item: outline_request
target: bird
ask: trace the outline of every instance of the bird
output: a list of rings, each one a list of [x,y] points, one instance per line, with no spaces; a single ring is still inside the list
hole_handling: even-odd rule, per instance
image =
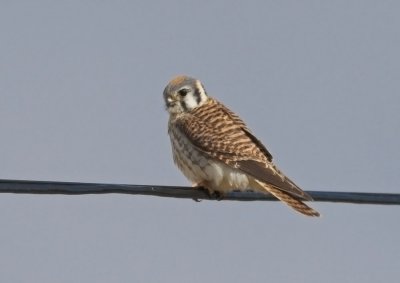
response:
[[[221,199],[228,193],[232,191],[246,191],[250,189],[254,191],[272,195],[276,198],[303,215],[316,217],[321,216],[318,212],[304,203],[304,201],[313,201],[312,197],[301,189],[274,165],[272,155],[262,143],[252,132],[240,117],[217,100],[209,96],[201,81],[195,78],[184,75],[180,75],[173,78],[166,86],[163,92],[166,110],[169,114],[168,129],[174,162],[186,178],[192,182],[193,187],[205,190],[211,198],[211,196]]]

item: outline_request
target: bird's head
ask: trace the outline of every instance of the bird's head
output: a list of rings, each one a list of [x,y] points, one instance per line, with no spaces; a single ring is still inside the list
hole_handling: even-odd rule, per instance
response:
[[[166,106],[166,108],[170,114],[177,114],[189,112],[205,103],[209,99],[203,86],[201,82],[197,79],[186,76],[177,76],[168,83],[164,90],[163,94]]]

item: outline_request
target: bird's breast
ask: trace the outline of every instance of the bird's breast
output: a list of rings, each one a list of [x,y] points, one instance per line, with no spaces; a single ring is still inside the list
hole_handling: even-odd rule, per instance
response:
[[[221,162],[213,159],[195,147],[189,139],[177,128],[172,125],[170,125],[168,130],[170,137],[174,162],[187,178],[194,183],[207,183],[213,189],[219,191],[243,190],[248,188],[249,180],[247,175],[239,170],[231,167]]]

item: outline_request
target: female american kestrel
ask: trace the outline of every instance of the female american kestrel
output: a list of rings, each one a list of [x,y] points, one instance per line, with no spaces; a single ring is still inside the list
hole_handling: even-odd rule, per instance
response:
[[[271,194],[297,211],[308,216],[319,216],[318,212],[306,205],[302,201],[312,201],[312,198],[281,172],[272,162],[272,156],[266,148],[252,133],[243,121],[234,113],[218,101],[208,96],[200,80],[185,76],[178,76],[169,82],[163,93],[167,109],[169,113],[168,132],[171,140],[174,162],[188,179],[197,187],[206,189],[210,195],[217,195],[221,197],[226,193],[235,190],[246,190],[250,188],[256,191]]]

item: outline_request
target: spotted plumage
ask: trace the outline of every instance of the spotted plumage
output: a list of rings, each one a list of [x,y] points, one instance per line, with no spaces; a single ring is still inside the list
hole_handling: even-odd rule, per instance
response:
[[[211,193],[217,192],[221,195],[232,190],[245,190],[250,188],[263,193],[270,193],[299,212],[309,216],[319,216],[318,212],[307,206],[303,201],[311,201],[312,198],[281,172],[272,162],[272,156],[263,144],[254,136],[246,125],[238,116],[216,100],[208,96],[203,86],[199,80],[185,76],[179,76],[170,81],[164,91],[164,97],[169,116],[168,131],[171,140],[174,162],[188,179],[192,181],[193,185],[205,188]]]

